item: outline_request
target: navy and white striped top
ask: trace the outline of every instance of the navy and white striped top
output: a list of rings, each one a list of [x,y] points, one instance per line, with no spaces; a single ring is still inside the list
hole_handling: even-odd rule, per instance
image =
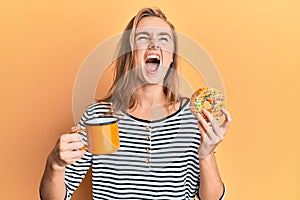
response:
[[[146,199],[152,200],[157,199],[175,200],[194,199],[195,195],[198,196],[198,191],[200,179],[199,174],[199,169],[198,148],[200,141],[200,134],[197,125],[197,120],[192,114],[189,108],[189,101],[186,101],[177,112],[161,120],[149,121],[136,118],[128,114],[123,115],[118,122],[120,142],[120,149],[112,154],[102,155],[93,155],[88,152],[86,152],[83,158],[76,162],[67,166],[65,171],[66,199],[70,199],[73,193],[77,188],[84,177],[88,169],[92,166],[92,177],[93,199],[109,200],[114,199],[125,199],[129,200]],[[108,112],[110,107],[108,103],[96,103],[89,106],[78,124],[84,129],[84,121]],[[82,132],[84,141],[86,144],[86,133]]]

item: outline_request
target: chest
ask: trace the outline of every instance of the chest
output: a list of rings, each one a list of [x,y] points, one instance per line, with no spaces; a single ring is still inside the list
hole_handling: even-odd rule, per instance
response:
[[[196,123],[192,120],[185,120],[163,121],[154,123],[146,122],[140,122],[124,120],[120,120],[118,124],[119,124],[120,147],[118,151],[112,154],[97,156],[97,164],[102,164],[107,165],[111,164],[115,167],[120,168],[119,171],[123,171],[122,168],[131,171],[147,171],[156,170],[171,171],[176,166],[185,169],[192,163],[192,164],[197,166],[198,158],[198,153],[197,153],[200,140],[200,135]]]

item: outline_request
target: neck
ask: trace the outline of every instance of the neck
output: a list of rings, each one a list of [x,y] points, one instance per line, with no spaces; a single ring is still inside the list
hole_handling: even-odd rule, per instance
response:
[[[166,105],[168,103],[167,100],[166,96],[163,91],[163,86],[159,85],[144,85],[144,86],[138,89],[135,94],[137,98],[138,102],[137,106],[144,108],[151,107],[154,105],[162,104]]]
[[[175,112],[179,109],[180,103],[178,102],[174,104],[171,105],[163,91],[163,86],[159,85],[146,85],[136,90],[135,95],[137,99],[137,104],[132,108],[128,110],[129,113],[134,116],[141,119],[150,120],[150,121],[163,118],[170,115]]]

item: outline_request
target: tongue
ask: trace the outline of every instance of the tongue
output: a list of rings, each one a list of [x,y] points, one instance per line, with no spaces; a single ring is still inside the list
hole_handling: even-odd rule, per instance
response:
[[[156,72],[159,66],[159,64],[157,63],[146,63],[146,69],[149,73],[153,73]]]

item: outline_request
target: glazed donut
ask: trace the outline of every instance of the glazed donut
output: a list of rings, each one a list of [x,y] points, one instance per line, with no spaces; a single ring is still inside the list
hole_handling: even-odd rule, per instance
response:
[[[202,113],[202,109],[204,108],[210,112],[216,120],[219,120],[222,116],[223,114],[221,110],[223,108],[225,108],[225,103],[224,98],[221,93],[221,92],[216,89],[212,88],[201,88],[196,91],[193,94],[190,99],[190,108],[195,117],[197,113],[200,113],[208,122],[208,120],[204,114]]]

